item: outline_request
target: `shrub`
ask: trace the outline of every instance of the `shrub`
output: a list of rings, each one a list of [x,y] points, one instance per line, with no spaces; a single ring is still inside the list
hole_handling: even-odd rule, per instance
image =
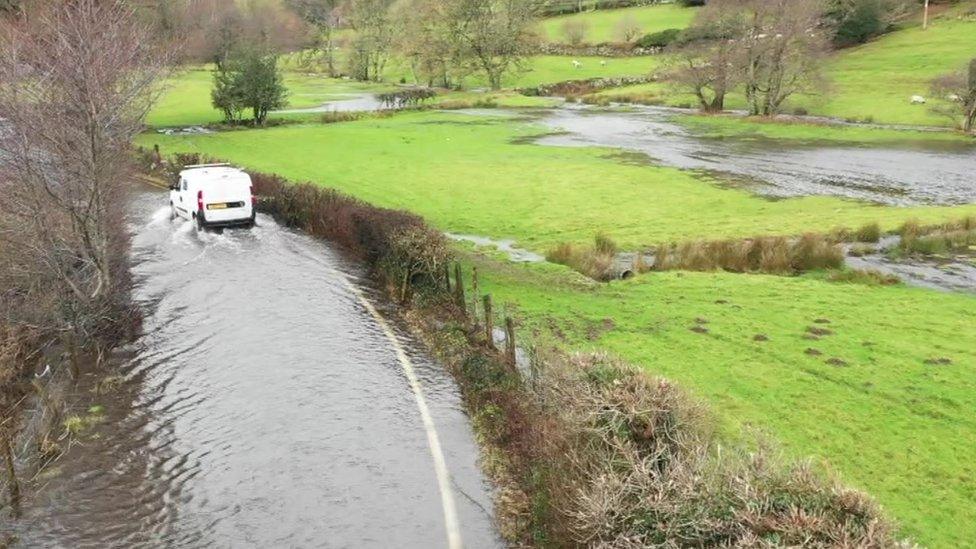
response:
[[[532,384],[536,415],[529,418],[538,425],[535,443],[541,446],[537,459],[544,460],[551,472],[544,480],[548,508],[564,537],[557,545],[580,545],[604,547],[715,546],[729,547],[763,545],[757,540],[774,540],[778,546],[833,546],[841,539],[853,546],[886,546],[895,544],[894,530],[871,500],[828,479],[806,462],[788,462],[767,444],[759,444],[756,451],[725,447],[720,451],[717,424],[709,412],[675,385],[602,355],[580,355],[572,357],[547,356],[543,377]]]
[[[672,28],[648,34],[642,37],[635,42],[636,46],[643,48],[664,48],[678,41],[682,34],[682,30]]]

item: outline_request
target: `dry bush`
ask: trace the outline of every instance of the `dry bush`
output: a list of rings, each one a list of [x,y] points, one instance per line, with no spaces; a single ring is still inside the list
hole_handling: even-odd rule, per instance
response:
[[[870,499],[823,476],[806,463],[790,463],[761,443],[759,451],[749,452],[732,447],[720,449],[714,421],[700,403],[693,401],[680,388],[601,355],[566,357],[548,355],[540,377],[533,385],[539,413],[547,419],[539,458],[546,461],[549,473],[545,478],[557,536],[560,544],[599,547],[650,547],[834,546],[887,547],[895,545],[894,530]]]

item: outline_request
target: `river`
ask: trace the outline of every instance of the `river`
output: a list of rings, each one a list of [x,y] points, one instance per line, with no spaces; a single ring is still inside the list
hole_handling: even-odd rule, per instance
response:
[[[388,321],[396,345],[360,297],[380,304],[359,267],[325,244],[284,228],[262,215],[255,230],[198,233],[187,223],[170,221],[162,193],[140,192],[132,208],[135,295],[146,314],[144,335],[124,353],[120,387],[104,393],[94,391],[104,374],[85,377],[74,391],[81,410],[93,404],[104,407],[101,421],[82,435],[28,497],[21,518],[3,527],[25,547],[441,547],[452,546],[493,547],[501,545],[493,524],[490,490],[478,467],[478,451],[454,381],[395,321]],[[421,390],[419,399],[395,347],[402,346]],[[445,476],[439,476],[435,455],[443,456]],[[430,411],[427,423],[420,412],[420,402]]]
[[[559,133],[540,138],[535,142],[546,145],[582,147],[601,146],[637,153],[660,165],[713,172],[763,195],[779,198],[814,195],[831,195],[883,204],[904,206],[924,204],[952,205],[976,202],[976,145],[957,142],[923,142],[864,146],[822,142],[799,143],[759,138],[739,138],[717,139],[699,137],[674,120],[677,110],[657,107],[632,107],[624,111],[568,105],[548,111],[539,119],[542,124]]]

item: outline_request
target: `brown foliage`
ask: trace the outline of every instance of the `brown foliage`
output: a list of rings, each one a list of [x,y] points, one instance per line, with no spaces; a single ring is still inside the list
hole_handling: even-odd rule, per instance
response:
[[[654,269],[659,271],[674,270],[708,271],[719,270],[742,273],[753,272],[776,274],[792,274],[813,270],[839,268],[843,263],[843,252],[840,246],[821,235],[807,234],[795,239],[784,237],[760,237],[744,240],[704,241],[687,241],[674,246],[663,246],[658,249]]]

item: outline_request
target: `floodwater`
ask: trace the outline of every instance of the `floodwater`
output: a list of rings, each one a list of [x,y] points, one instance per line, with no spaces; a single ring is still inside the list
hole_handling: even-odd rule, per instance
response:
[[[545,257],[541,255],[531,251],[517,247],[515,240],[501,239],[494,239],[484,236],[447,233],[445,236],[452,240],[463,242],[468,242],[480,247],[494,247],[499,251],[507,255],[510,260],[517,263],[535,263],[545,261]]]
[[[671,119],[677,114],[673,109],[654,107],[637,107],[624,111],[575,106],[549,110],[540,120],[541,124],[563,133],[542,137],[535,142],[547,145],[580,147],[591,146],[610,147],[642,154],[662,165],[726,174],[758,193],[772,197],[789,197],[813,195],[831,195],[891,205],[944,204],[964,204],[976,201],[976,147],[957,143],[931,143],[908,146],[887,145],[882,147],[812,143],[788,146],[769,139],[710,139],[696,136]]]
[[[137,198],[133,211],[136,296],[146,311],[145,334],[127,352],[120,388],[103,394],[94,392],[95,378],[81,381],[76,394],[84,403],[104,406],[103,420],[77,441],[26,500],[21,518],[0,527],[17,537],[22,547],[448,547],[448,525],[429,437],[408,378],[387,335],[356,294],[373,295],[357,267],[323,243],[285,229],[262,215],[255,230],[198,233],[187,223],[170,221],[161,193],[147,193]],[[446,489],[455,505],[461,539],[466,547],[501,546],[493,524],[490,490],[477,465],[478,451],[453,380],[393,321],[392,330],[414,365],[447,466]]]
[[[330,101],[314,107],[282,110],[275,113],[278,114],[308,114],[338,112],[369,112],[383,110],[388,108],[385,104],[378,99],[375,94],[369,93],[349,93],[347,94],[336,94],[349,98]]]
[[[916,257],[904,258],[892,257],[889,252],[897,247],[900,241],[899,236],[885,236],[874,248],[871,252],[861,255],[853,255],[849,252],[852,246],[847,246],[846,266],[853,269],[875,271],[883,274],[897,277],[907,284],[940,291],[976,292],[976,254],[971,252],[948,255],[940,257]],[[860,243],[860,247],[869,246]]]

